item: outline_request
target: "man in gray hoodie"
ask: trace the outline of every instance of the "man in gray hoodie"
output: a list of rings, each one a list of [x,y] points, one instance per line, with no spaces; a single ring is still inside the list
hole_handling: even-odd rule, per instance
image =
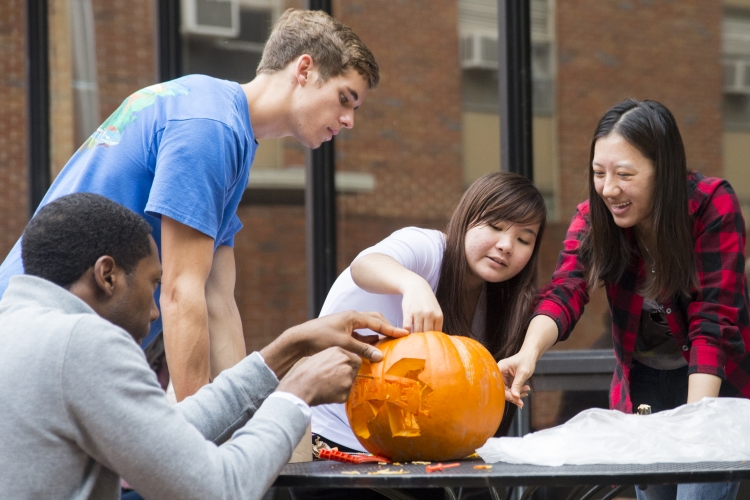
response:
[[[150,226],[135,213],[97,194],[81,193],[65,196],[44,207],[27,226],[21,243],[26,275],[13,277],[0,305],[0,493],[5,498],[117,499],[122,476],[146,498],[164,499],[261,498],[302,438],[310,419],[310,405],[345,401],[362,356],[376,362],[383,358],[379,350],[358,340],[354,329],[367,328],[396,337],[408,332],[392,327],[381,316],[351,312],[320,318],[289,329],[263,350],[254,353],[176,406],[169,405],[138,344],[159,314],[152,296],[162,273]],[[312,357],[291,369],[303,356]]]

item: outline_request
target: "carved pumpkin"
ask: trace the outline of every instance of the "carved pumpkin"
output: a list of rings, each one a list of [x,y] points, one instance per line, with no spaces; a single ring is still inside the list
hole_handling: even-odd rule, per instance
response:
[[[364,360],[353,385],[345,408],[352,430],[363,447],[373,454],[399,461],[424,460],[438,461],[462,458],[471,454],[496,432],[501,421],[504,409],[504,386],[501,373],[494,359],[482,345],[473,339],[436,332],[413,333],[403,338],[383,340],[377,346],[385,355],[381,362],[374,363]]]

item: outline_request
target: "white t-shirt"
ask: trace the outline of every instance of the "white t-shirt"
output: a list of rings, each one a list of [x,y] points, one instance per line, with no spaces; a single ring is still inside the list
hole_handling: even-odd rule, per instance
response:
[[[390,256],[403,266],[426,280],[434,293],[437,289],[445,246],[445,235],[440,231],[410,227],[396,231],[384,240],[360,253],[357,258],[372,253],[380,253]],[[348,310],[380,312],[391,324],[399,327],[403,324],[402,295],[382,294],[375,294],[367,292],[357,286],[352,279],[349,267],[339,276],[329,292],[321,311],[320,316]],[[354,435],[349,425],[344,404],[330,404],[313,407],[312,431],[339,444],[356,450],[365,451]],[[475,334],[483,334],[486,305],[485,293],[483,289],[474,318],[472,328]],[[363,333],[375,333],[365,329]]]

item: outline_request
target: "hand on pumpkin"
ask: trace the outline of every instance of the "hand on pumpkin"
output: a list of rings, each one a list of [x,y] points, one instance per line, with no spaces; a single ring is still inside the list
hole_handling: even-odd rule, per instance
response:
[[[277,390],[291,393],[299,397],[311,406],[324,404],[345,402],[349,395],[351,386],[357,374],[362,361],[360,357],[339,347],[331,347],[320,352],[293,367],[278,385]]]
[[[403,327],[413,333],[419,332],[436,331],[442,331],[443,325],[443,314],[440,306],[429,284],[425,280],[420,277],[415,275],[417,279],[414,279],[410,285],[404,287],[402,304],[403,320]]]
[[[409,331],[391,326],[380,313],[361,313],[353,311],[347,311],[314,319],[288,329],[278,338],[261,351],[264,361],[279,378],[283,377],[300,358],[313,355],[330,347],[339,347],[356,355],[376,362],[382,360],[382,352],[368,344],[378,341],[377,335],[363,336],[354,331],[360,329],[368,329],[392,337],[400,337],[408,335]]]

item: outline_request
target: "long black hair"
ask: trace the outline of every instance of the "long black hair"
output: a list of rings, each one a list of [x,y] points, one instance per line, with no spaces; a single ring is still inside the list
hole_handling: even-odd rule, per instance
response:
[[[591,143],[589,169],[589,196],[591,229],[582,242],[582,256],[588,265],[587,279],[593,289],[603,282],[615,282],[628,267],[636,250],[636,246],[623,229],[617,226],[605,203],[595,190],[592,165],[597,141],[614,133],[619,135],[653,163],[655,171],[651,217],[655,238],[655,277],[643,292],[646,297],[658,300],[689,294],[697,279],[691,218],[688,209],[687,167],[683,142],[674,117],[666,107],[655,101],[639,101],[630,98],[612,107],[600,119]]]

